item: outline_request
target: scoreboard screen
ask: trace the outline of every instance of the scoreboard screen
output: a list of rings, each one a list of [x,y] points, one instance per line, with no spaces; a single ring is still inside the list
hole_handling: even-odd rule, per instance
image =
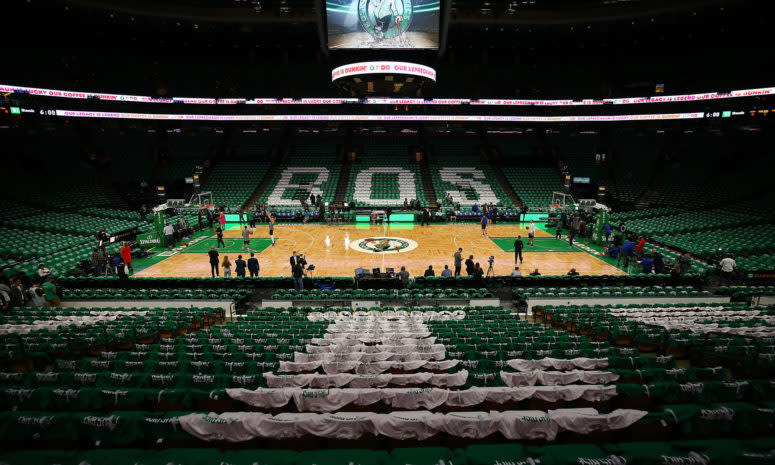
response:
[[[328,49],[426,49],[437,50],[439,45],[440,0],[327,0],[326,7]]]

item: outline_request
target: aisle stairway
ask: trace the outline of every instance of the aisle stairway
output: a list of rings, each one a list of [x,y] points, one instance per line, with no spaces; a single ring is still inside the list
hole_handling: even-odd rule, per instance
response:
[[[419,163],[420,167],[420,172],[422,179],[422,184],[425,196],[426,205],[432,206],[436,205],[438,198],[433,183],[433,179],[431,174],[427,155],[422,157],[422,161]]]
[[[263,195],[265,191],[271,184],[280,165],[280,164],[276,162],[272,162],[269,168],[260,182],[248,200],[243,206],[245,208],[252,208],[258,201]]]
[[[500,165],[496,163],[490,164],[490,165],[497,181],[501,186],[503,190],[508,196],[514,206],[522,205],[522,201],[506,178],[502,170]]]
[[[346,198],[350,175],[352,168],[352,161],[346,156],[342,165],[341,172],[336,189],[334,199],[334,204],[341,204],[347,201],[352,200]]]

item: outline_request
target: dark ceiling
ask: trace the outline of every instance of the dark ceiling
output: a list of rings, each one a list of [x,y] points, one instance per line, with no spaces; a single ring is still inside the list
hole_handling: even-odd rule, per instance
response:
[[[649,94],[657,83],[665,83],[665,93],[689,93],[774,85],[771,76],[761,64],[773,60],[769,15],[760,14],[756,0],[699,0],[690,2],[658,0],[520,0],[517,5],[506,0],[452,0],[446,44],[440,52],[405,52],[398,59],[432,65],[440,76],[434,89],[424,96],[486,98],[598,98]],[[0,38],[5,45],[0,83],[120,93],[221,97],[313,97],[341,95],[330,83],[330,70],[339,63],[373,58],[346,52],[325,52],[313,0],[4,0],[4,23]],[[386,58],[370,51],[375,59]]]
[[[732,3],[725,0],[691,0],[687,1],[665,0],[450,0],[451,23],[472,23],[495,22],[507,24],[565,24],[638,18]],[[136,15],[143,15],[199,21],[248,23],[277,22],[312,22],[316,20],[315,2],[311,0],[70,0],[66,2],[57,2],[64,5],[72,4]]]

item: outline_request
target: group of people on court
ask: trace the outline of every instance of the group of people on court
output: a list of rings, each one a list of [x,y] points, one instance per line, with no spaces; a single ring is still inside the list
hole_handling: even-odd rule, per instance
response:
[[[232,263],[227,255],[224,255],[222,260],[220,260],[220,253],[212,246],[208,254],[212,277],[220,277],[220,268],[223,268],[223,277],[232,277]],[[237,277],[245,277],[249,271],[250,277],[259,277],[260,266],[257,258],[255,258],[255,254],[251,252],[248,259],[245,261],[240,253],[234,263],[235,272]]]
[[[231,269],[232,265],[227,255],[224,255],[223,260],[219,261],[220,254],[216,249],[221,247],[226,248],[223,234],[225,229],[219,225],[214,230],[216,235],[217,243],[208,253],[212,277],[220,276],[219,271],[219,267],[223,268],[223,277],[231,277]],[[254,253],[250,251],[250,257],[246,262],[240,254],[234,264],[235,272],[238,277],[246,277],[246,269],[252,277],[258,277],[260,267]],[[243,242],[240,250],[250,250],[250,240],[255,228],[251,222],[251,225],[246,225],[239,231]],[[276,242],[274,234],[275,215],[269,215],[269,233],[271,241],[271,245],[274,246]]]

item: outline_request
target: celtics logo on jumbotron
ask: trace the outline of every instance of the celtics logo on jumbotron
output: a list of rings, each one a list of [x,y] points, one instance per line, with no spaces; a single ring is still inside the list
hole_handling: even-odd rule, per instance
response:
[[[350,247],[354,250],[366,253],[374,253],[381,254],[406,252],[414,249],[419,245],[414,241],[408,239],[396,237],[372,237],[353,241],[350,243]]]
[[[412,14],[412,5],[411,0],[358,0],[358,16],[363,29],[376,39],[390,39],[396,37],[401,37],[408,29],[411,22]]]

